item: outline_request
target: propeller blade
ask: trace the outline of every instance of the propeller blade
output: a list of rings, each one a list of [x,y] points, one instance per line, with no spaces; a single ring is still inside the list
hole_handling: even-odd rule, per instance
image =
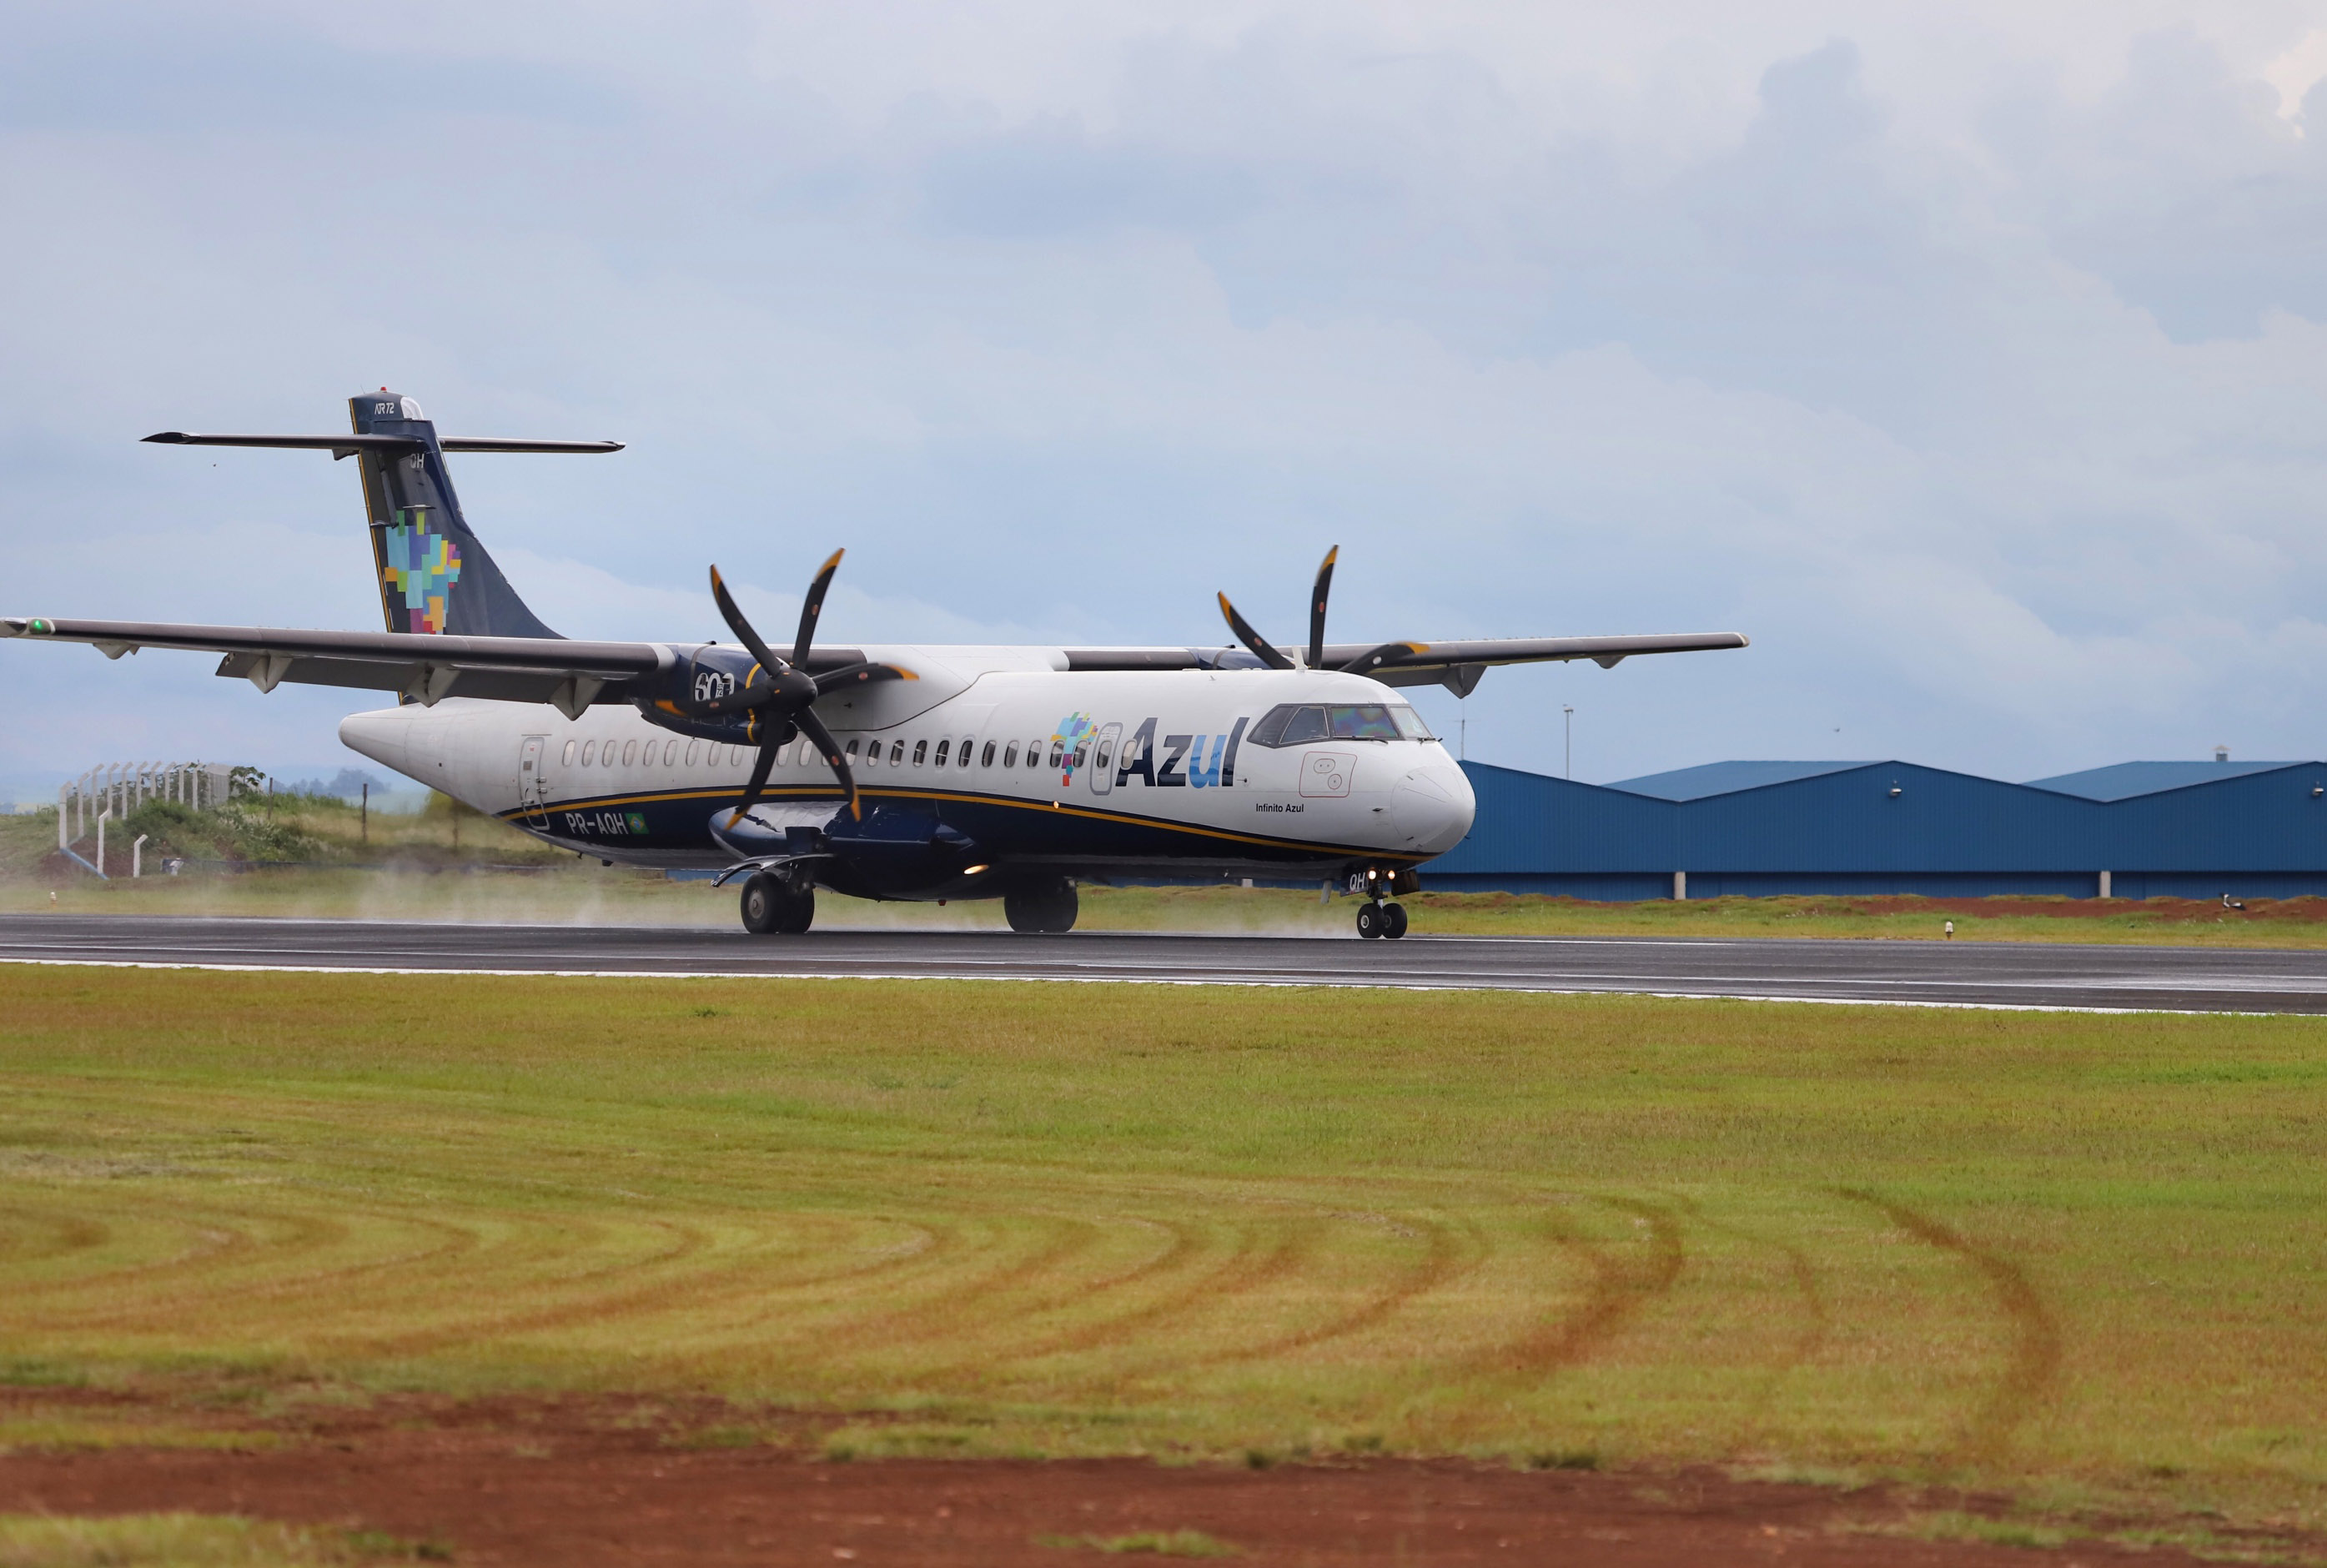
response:
[[[888,665],[873,662],[862,662],[824,673],[814,677],[819,697],[841,687],[883,681],[917,678],[908,672]]]
[[[827,590],[846,549],[838,549],[832,554],[818,571],[804,600],[791,663],[796,666],[805,665],[810,649],[816,627]]]
[[[1309,637],[1306,667],[1314,670],[1322,666],[1326,611],[1332,580],[1338,555],[1338,545],[1330,548],[1322,564],[1313,587]]]
[[[858,789],[839,745],[812,710],[804,708],[796,716],[796,722],[803,733],[818,745],[826,761],[834,770],[846,793],[848,808],[853,819],[862,821],[862,814]]]
[[[1369,675],[1385,666],[1397,664],[1411,657],[1425,651],[1427,645],[1411,641],[1395,641],[1379,645],[1341,667],[1344,673]]]
[[[1238,639],[1268,667],[1275,669],[1289,669],[1294,667],[1292,661],[1266,640],[1237,611],[1222,592],[1218,597],[1220,608],[1229,627]]]
[[[771,677],[787,667],[761,639],[746,620],[725,588],[718,569],[715,565],[710,568],[710,581],[715,601],[724,619],[739,640],[760,663],[766,673]]]
[[[741,803],[730,813],[729,823],[731,827],[745,817],[759,801],[771,770],[776,752],[780,743],[775,737],[786,733],[782,725],[772,725],[769,727],[768,738],[762,742]]]

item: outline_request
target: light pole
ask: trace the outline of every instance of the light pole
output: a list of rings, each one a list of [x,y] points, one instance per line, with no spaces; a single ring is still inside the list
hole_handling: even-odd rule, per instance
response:
[[[1572,740],[1574,706],[1563,705],[1565,730],[1565,776],[1572,782],[1573,773],[1573,750]]]

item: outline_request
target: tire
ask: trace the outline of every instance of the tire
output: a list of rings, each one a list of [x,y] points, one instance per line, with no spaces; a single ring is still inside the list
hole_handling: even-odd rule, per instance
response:
[[[1014,931],[1025,934],[1062,934],[1071,930],[1079,915],[1079,897],[1073,884],[1062,878],[1054,882],[1017,886],[1005,891],[1004,904],[1005,916]]]
[[[1408,927],[1407,913],[1400,903],[1389,902],[1383,906],[1382,911],[1385,918],[1385,926],[1381,934],[1385,938],[1395,939],[1406,936]]]
[[[1358,934],[1361,938],[1377,938],[1383,935],[1387,923],[1379,908],[1369,902],[1360,904],[1356,912],[1356,924]]]
[[[811,886],[797,890],[787,888],[782,917],[776,927],[778,934],[799,935],[806,933],[811,927],[816,910],[815,890]]]
[[[742,919],[746,931],[754,935],[771,935],[779,932],[784,910],[783,887],[778,879],[765,873],[757,873],[746,880],[740,898]]]
[[[815,910],[814,888],[795,890],[780,878],[763,872],[746,880],[741,900],[742,919],[746,931],[755,935],[796,935],[805,933],[812,924]]]

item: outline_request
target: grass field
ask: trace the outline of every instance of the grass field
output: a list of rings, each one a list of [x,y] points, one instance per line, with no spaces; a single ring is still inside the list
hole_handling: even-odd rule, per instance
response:
[[[641,982],[0,969],[0,1367],[19,1386],[133,1381],[202,1400],[362,1400],[373,1390],[681,1390],[848,1413],[831,1451],[1288,1457],[1316,1451],[1463,1452],[1548,1466],[1705,1461],[1792,1476],[1902,1475],[1998,1485],[2036,1502],[2201,1508],[2317,1527],[2327,1466],[2327,1025],[2316,1020],[1995,1013],[1598,998],[824,982]],[[49,1442],[79,1412],[33,1404],[0,1442]]]
[[[53,862],[54,814],[0,818],[0,910],[199,914],[733,926],[736,892],[584,861],[550,850],[500,823],[451,810],[372,818],[369,843],[360,838],[357,813],[338,801],[295,798],[250,808],[240,843],[227,830],[229,850],[290,844],[313,863],[238,873],[212,870],[106,883]],[[1406,899],[1417,933],[1476,936],[1797,937],[1935,940],[1952,920],[1958,939],[2255,947],[2327,947],[2327,899],[2253,900],[2239,912],[2207,901],[1808,897],[1597,903],[1549,897],[1429,891]],[[1084,888],[1079,929],[1244,930],[1349,936],[1354,906],[1346,897],[1321,904],[1316,891],[1234,887]],[[999,903],[876,904],[840,897],[819,893],[821,926],[1003,929]]]

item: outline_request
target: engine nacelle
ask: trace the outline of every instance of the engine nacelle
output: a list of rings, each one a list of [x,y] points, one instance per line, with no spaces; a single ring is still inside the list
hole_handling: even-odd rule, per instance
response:
[[[689,737],[732,744],[756,746],[769,741],[763,713],[757,710],[724,714],[707,711],[711,705],[773,684],[748,649],[709,643],[696,648],[648,684],[634,682],[631,701],[642,715],[656,725]],[[780,720],[772,743],[784,743],[798,733],[790,720]]]

